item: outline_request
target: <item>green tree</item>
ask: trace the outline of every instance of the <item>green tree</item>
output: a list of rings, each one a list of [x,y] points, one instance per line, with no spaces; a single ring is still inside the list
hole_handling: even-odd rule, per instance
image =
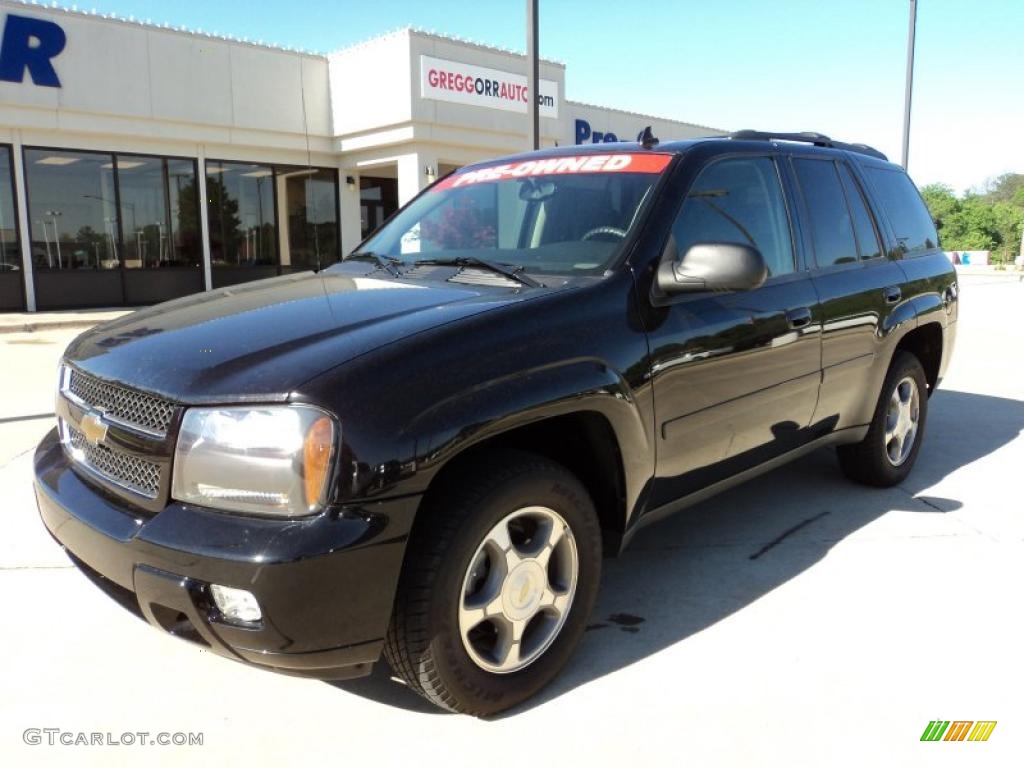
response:
[[[960,203],[949,186],[942,184],[930,184],[920,190],[936,226],[943,247],[950,248],[947,242],[950,238],[950,234],[947,230],[947,221],[960,211]]]
[[[992,203],[1005,202],[1012,201],[1022,191],[1024,191],[1024,174],[1010,173],[1006,173],[996,178],[987,185],[987,189],[983,196]]]
[[[997,256],[1000,261],[1005,262],[1012,261],[1020,251],[1022,228],[1024,228],[1024,205],[1016,205],[1006,202],[1000,202],[994,205],[992,209],[1001,241]],[[1021,197],[1024,203],[1024,187],[1017,192],[1016,197]]]
[[[934,184],[924,187],[921,191],[939,232],[942,245],[946,250],[990,250],[996,262],[1012,261],[1019,251],[1024,220],[1024,174],[1004,174],[991,182],[983,194],[969,194],[961,199],[957,198],[950,187],[942,184]]]
[[[976,196],[969,196],[960,202],[960,209],[943,221],[943,247],[949,250],[995,250],[1002,242],[1002,236],[999,230],[999,224],[992,205]]]
[[[920,190],[934,219],[939,220],[959,210],[959,202],[950,187],[944,184],[935,183],[925,186]]]
[[[244,236],[241,230],[241,220],[239,216],[239,202],[230,193],[221,178],[207,174],[207,193],[209,197],[208,213],[211,247],[211,258],[214,263],[234,262],[238,260],[238,246]]]

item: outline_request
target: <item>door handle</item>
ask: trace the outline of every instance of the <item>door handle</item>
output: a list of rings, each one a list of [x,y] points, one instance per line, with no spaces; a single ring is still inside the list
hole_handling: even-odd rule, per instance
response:
[[[799,329],[808,326],[812,319],[811,309],[804,307],[791,310],[786,313],[789,326],[792,329]]]
[[[902,297],[901,289],[897,286],[890,286],[884,289],[885,301],[889,304],[894,304],[900,301]]]

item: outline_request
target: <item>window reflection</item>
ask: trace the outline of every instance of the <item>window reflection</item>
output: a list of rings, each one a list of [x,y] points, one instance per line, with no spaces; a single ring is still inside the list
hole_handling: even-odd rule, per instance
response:
[[[12,160],[9,147],[0,145],[0,273],[20,271],[21,265],[18,243],[17,225],[14,204]]]
[[[17,224],[14,205],[13,168],[11,151],[8,146],[0,145],[0,311],[20,310],[24,308],[22,297],[22,276]]]
[[[295,269],[318,269],[338,260],[337,196],[336,175],[335,170],[306,168],[296,169],[279,168],[277,189],[282,211],[281,225],[284,230],[281,265]]]
[[[196,160],[130,153],[28,148],[24,149],[31,260],[39,275],[35,290],[40,307],[87,306],[90,302],[143,304],[202,290],[203,237]],[[214,286],[267,277],[289,271],[321,268],[339,259],[337,170],[212,160],[206,164],[208,231]],[[18,271],[20,260],[11,194],[9,153],[0,145],[0,273]],[[7,281],[17,287],[17,302],[21,302],[20,276]],[[70,270],[94,272],[91,277],[72,277]],[[0,302],[6,306],[8,296],[0,285]]]
[[[198,267],[201,263],[195,171],[193,161],[118,154],[116,158],[120,198],[121,219],[124,242],[123,255],[125,268]]]
[[[112,155],[106,154],[34,149],[25,149],[25,156],[32,259],[35,270],[66,269],[114,269],[119,266],[118,227]]]
[[[339,247],[337,173],[334,169],[264,165],[222,161],[208,161],[206,165],[210,247],[214,286],[268,277],[285,272],[320,268],[339,260]]]
[[[33,263],[36,270],[98,269],[187,267],[198,268],[202,261],[194,161],[150,156],[38,149],[25,149],[25,161]]]
[[[277,236],[274,212],[275,206],[273,168],[264,165],[212,161],[206,163],[209,227],[212,266],[252,266],[277,264]]]

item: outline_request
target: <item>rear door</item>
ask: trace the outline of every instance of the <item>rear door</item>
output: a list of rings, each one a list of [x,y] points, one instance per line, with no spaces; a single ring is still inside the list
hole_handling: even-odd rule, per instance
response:
[[[892,348],[887,339],[899,323],[905,276],[893,255],[884,253],[880,229],[870,211],[862,184],[842,155],[793,155],[790,166],[801,198],[809,250],[815,260],[810,274],[820,297],[823,319],[822,348],[822,384],[813,422],[833,430],[869,422]]]
[[[702,242],[735,242],[755,245],[765,258],[771,272],[764,286],[747,292],[682,294],[667,298],[658,313],[658,321],[649,331],[657,431],[656,479],[648,508],[655,509],[795,447],[808,439],[807,430],[817,397],[820,374],[819,320],[815,289],[797,256],[791,220],[774,152],[739,154],[711,159],[698,173],[681,201],[664,259]]]

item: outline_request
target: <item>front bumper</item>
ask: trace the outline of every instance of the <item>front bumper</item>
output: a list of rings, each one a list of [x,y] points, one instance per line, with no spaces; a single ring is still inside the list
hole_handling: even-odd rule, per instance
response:
[[[89,577],[123,605],[158,628],[201,644],[223,656],[281,672],[329,680],[368,674],[382,650],[404,552],[419,497],[408,497],[339,508],[305,520],[272,520],[238,516],[173,502],[155,515],[132,508],[83,479],[72,469],[53,429],[37,447],[34,463],[37,504],[45,526]],[[242,626],[225,621],[214,606],[208,588],[214,583],[252,591],[260,604],[264,618],[256,625]]]

